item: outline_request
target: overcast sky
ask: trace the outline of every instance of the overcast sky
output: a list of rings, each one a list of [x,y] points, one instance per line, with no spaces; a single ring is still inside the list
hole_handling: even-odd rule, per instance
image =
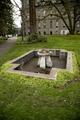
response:
[[[17,27],[21,27],[21,20],[20,13],[18,7],[14,6],[14,11],[13,15],[14,19],[14,23],[15,23]],[[21,7],[21,5],[20,0],[15,0],[19,7]],[[14,0],[11,0],[14,5],[15,5]]]

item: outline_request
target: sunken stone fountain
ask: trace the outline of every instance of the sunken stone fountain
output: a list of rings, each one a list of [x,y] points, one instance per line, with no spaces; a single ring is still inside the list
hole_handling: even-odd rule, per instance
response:
[[[59,70],[64,69],[67,71],[71,71],[73,66],[72,65],[72,52],[64,50],[56,49],[42,49],[38,50],[34,50],[27,53],[11,61],[10,63],[13,64],[11,68],[10,67],[8,71],[12,73],[16,73],[28,76],[35,77],[43,78],[48,79],[52,79],[52,80],[56,79],[56,75]]]

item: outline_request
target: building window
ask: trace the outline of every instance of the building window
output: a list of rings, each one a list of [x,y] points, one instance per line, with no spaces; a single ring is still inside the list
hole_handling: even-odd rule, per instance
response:
[[[43,28],[46,28],[46,20],[44,20],[43,23]]]
[[[44,23],[44,28],[46,28],[46,25]]]
[[[44,30],[44,35],[46,35],[46,32]]]
[[[80,27],[80,22],[78,20],[77,25],[77,27]]]
[[[65,25],[63,25],[63,28],[65,28]]]
[[[39,25],[39,30],[41,28],[41,24],[39,22],[38,27]]]
[[[43,14],[44,17],[46,13],[46,12],[44,9]]]
[[[53,23],[54,22],[50,21],[50,28],[53,28]]]
[[[51,17],[54,15],[50,14]]]
[[[76,32],[78,35],[80,32],[78,29]]]
[[[58,24],[60,23],[56,22],[56,26],[60,25]]]
[[[39,29],[41,28],[40,26]]]
[[[51,18],[53,16],[53,12],[51,10],[50,14]]]
[[[58,26],[55,27],[58,28]]]
[[[41,34],[41,32],[39,31],[40,36]]]
[[[56,28],[58,28],[59,24],[60,23],[56,22]]]
[[[63,29],[63,34],[65,34],[65,31]]]
[[[28,32],[28,35],[30,35],[30,32]]]
[[[53,34],[51,30],[50,33],[51,36]]]

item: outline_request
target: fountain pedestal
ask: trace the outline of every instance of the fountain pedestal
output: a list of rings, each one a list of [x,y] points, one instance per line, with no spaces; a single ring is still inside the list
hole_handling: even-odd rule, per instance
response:
[[[41,51],[39,52],[38,53],[39,57],[38,62],[38,66],[43,69],[46,69],[46,67],[52,67],[52,62],[50,56],[50,51],[45,52],[47,51]]]

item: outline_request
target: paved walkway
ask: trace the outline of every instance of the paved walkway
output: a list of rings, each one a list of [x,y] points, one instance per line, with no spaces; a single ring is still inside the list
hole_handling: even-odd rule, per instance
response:
[[[6,51],[10,49],[14,44],[16,41],[16,37],[11,37],[13,38],[8,38],[10,39],[6,40],[6,42],[0,45],[0,58],[3,54],[4,56],[4,53],[6,53]]]

